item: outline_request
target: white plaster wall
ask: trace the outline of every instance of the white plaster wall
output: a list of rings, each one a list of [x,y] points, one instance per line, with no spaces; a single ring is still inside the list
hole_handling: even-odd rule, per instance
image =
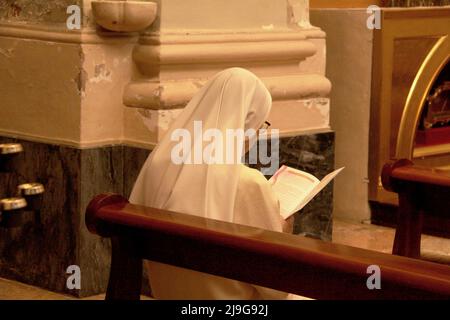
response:
[[[55,137],[60,141],[67,144],[77,144],[80,139],[80,75],[81,65],[80,61],[81,49],[80,45],[76,44],[57,43],[48,41],[32,40],[4,37],[0,37],[0,134],[10,136],[17,136],[34,140],[53,142]]]
[[[163,31],[189,29],[191,30],[214,29],[259,29],[264,30],[278,28],[285,28],[287,23],[287,12],[285,0],[282,1],[284,5],[280,5],[280,0],[213,0],[160,0],[159,3],[161,7],[161,22],[160,27]]]
[[[145,77],[136,70],[136,65],[132,58],[132,52],[137,40],[137,35],[120,36],[95,33],[95,25],[90,14],[90,0],[83,0],[84,20],[83,31],[67,31],[64,22],[67,14],[61,9],[51,29],[43,26],[47,19],[18,24],[14,21],[2,20],[9,29],[0,34],[0,68],[5,71],[0,74],[0,96],[3,100],[0,110],[0,129],[2,133],[35,140],[73,145],[79,147],[90,147],[108,144],[123,143],[150,147],[155,144],[180,111],[152,111],[141,109],[125,108],[122,102],[124,87],[133,79]],[[276,32],[270,38],[276,40],[296,31],[290,29],[288,3],[303,3],[305,0],[214,0],[159,0],[159,17],[151,29],[159,29],[184,37],[186,31],[195,33],[200,27],[208,35],[214,35],[205,43],[210,48],[216,46],[218,41],[223,42],[216,34],[220,31],[230,37],[240,33],[252,40],[255,34]],[[303,74],[312,75],[323,75],[325,71],[325,41],[321,32],[309,39],[318,50],[317,54],[302,61],[290,58],[284,61],[251,62],[217,61],[215,65],[205,63],[191,64],[188,60],[176,65],[160,66],[158,80],[193,79],[205,79],[225,67],[236,66],[247,67],[261,77],[280,77],[274,90],[281,91],[287,89],[281,85],[284,76]],[[318,84],[318,89],[312,86],[311,95],[292,98],[287,101],[275,101],[271,120],[286,134],[306,132],[313,130],[328,131],[329,127],[328,99],[317,92],[324,89]],[[263,44],[260,49],[252,53],[256,56],[267,53]],[[306,81],[298,91],[303,91],[311,86],[312,81]],[[170,41],[162,44],[160,50],[170,47]],[[287,44],[281,40],[279,45],[282,51]],[[296,46],[298,41],[290,41],[287,45]],[[184,44],[180,49],[181,53],[187,48]],[[40,40],[28,40],[29,36]]]
[[[133,66],[131,55],[134,44],[125,42],[121,44],[82,44],[83,60],[82,68],[83,76],[83,86],[81,94],[81,131],[80,140],[84,147],[99,145],[110,143],[121,143],[124,137],[124,107],[122,101],[123,89],[131,77]]]
[[[360,221],[370,219],[370,212],[368,204],[368,154],[371,87],[372,47],[373,32],[366,28],[367,12],[363,9],[312,9],[310,13],[311,22],[324,30],[327,34],[327,76],[333,84],[331,95],[330,117],[331,127],[336,133],[335,148],[335,163],[336,167],[346,166],[345,170],[336,178],[334,186],[334,213],[335,217]]]
[[[131,55],[135,42],[132,38],[113,44],[99,42],[90,44],[68,43],[46,40],[35,40],[12,37],[0,37],[0,134],[33,140],[82,147],[90,147],[121,143],[125,140],[124,125],[125,108],[122,102],[124,87],[130,80],[134,66]],[[150,142],[151,132],[141,138]]]
[[[317,97],[309,99],[303,99],[291,101],[274,101],[269,119],[273,128],[279,128],[280,134],[284,136],[296,134],[307,134],[312,131],[319,132],[325,132],[330,130],[329,117],[329,98],[324,98]]]
[[[327,52],[326,43],[327,42],[326,38],[313,38],[308,40],[315,45],[317,52],[312,56],[307,58],[298,65],[297,73],[309,73],[316,74],[325,75],[327,62],[326,57]]]
[[[153,35],[147,32],[135,57],[135,61],[139,66],[140,73],[135,74],[134,78],[144,79],[155,84],[160,84],[168,100],[192,90],[193,85],[205,80],[224,68],[235,66],[247,68],[262,78],[269,77],[279,77],[274,86],[275,91],[287,91],[286,76],[304,74],[313,76],[325,74],[326,56],[324,33],[314,29],[310,34],[299,28],[289,18],[289,5],[297,5],[297,9],[304,8],[307,0],[214,0],[166,0],[157,1],[159,16],[151,30],[160,30],[160,34],[158,48],[147,43],[154,44]],[[323,90],[323,86],[305,78],[305,83],[298,84],[297,92],[311,91],[305,96],[275,101],[270,118],[275,127],[279,128],[284,135],[329,131],[329,100],[327,96],[329,89]],[[180,109],[160,111],[132,108],[125,111],[125,140],[137,144],[145,144],[149,142],[146,138],[151,134],[153,145],[163,136],[171,120],[175,118]],[[317,50],[316,54],[303,60],[298,56],[275,61],[271,58],[272,51],[278,49],[284,52],[298,46],[300,42],[305,42]],[[242,59],[244,49],[255,45],[255,34],[261,37],[261,33],[269,34],[273,32],[272,40],[259,43],[261,49],[248,54],[259,60],[264,53],[266,61],[258,62]],[[188,58],[200,43],[210,53],[220,57],[219,61],[205,63],[194,56],[192,61]],[[154,90],[149,88],[132,91],[127,97],[135,97],[143,101],[155,98],[141,96]],[[302,35],[304,40],[282,42],[286,34]],[[168,89],[175,81],[180,81],[176,91]],[[234,39],[237,33],[243,38],[239,40]],[[328,91],[325,96],[317,90]],[[279,42],[274,49],[274,39]],[[229,48],[226,43],[236,43]],[[178,63],[168,62],[176,58]],[[234,53],[235,59],[229,59]],[[206,37],[198,36],[199,32]],[[326,86],[330,86],[325,78]]]
[[[124,108],[124,121],[125,125],[124,127],[125,137],[124,142],[128,145],[146,148],[150,149],[155,146],[167,130],[170,124],[183,109],[167,110],[154,110],[135,108]]]

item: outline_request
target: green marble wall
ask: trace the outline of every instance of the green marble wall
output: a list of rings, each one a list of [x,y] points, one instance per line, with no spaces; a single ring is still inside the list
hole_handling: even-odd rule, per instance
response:
[[[99,193],[114,192],[128,197],[141,168],[149,154],[149,150],[118,145],[87,149],[79,149],[68,147],[8,138],[0,136],[0,143],[18,142],[23,145],[24,151],[16,160],[14,173],[0,173],[0,198],[9,197],[14,193],[18,184],[28,182],[40,182],[46,187],[41,212],[41,224],[33,223],[12,229],[0,228],[0,277],[9,278],[57,292],[65,293],[78,297],[87,297],[106,291],[110,261],[110,242],[88,232],[84,219],[86,207],[91,199]],[[280,139],[280,165],[284,164],[310,172],[320,179],[334,169],[334,132],[326,132],[301,136],[288,137]],[[296,215],[294,233],[322,239],[327,241],[331,239],[332,223],[332,183]],[[66,270],[69,265],[79,265],[81,270],[81,290],[66,288],[67,275]],[[148,293],[149,289],[146,275],[144,275],[143,292]]]

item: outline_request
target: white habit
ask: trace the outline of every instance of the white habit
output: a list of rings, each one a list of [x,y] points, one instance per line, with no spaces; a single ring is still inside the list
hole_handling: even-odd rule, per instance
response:
[[[184,127],[194,138],[194,121],[202,121],[203,132],[209,129],[217,129],[225,134],[225,129],[259,129],[269,114],[272,102],[270,94],[261,81],[249,71],[238,68],[230,68],[219,73],[206,83],[192,99],[173,123],[165,135],[146,161],[138,177],[130,197],[132,203],[241,224],[282,232],[282,219],[279,213],[279,203],[268,182],[259,171],[249,168],[238,162],[231,164],[175,164],[171,159],[172,150],[180,142],[171,140],[172,131]],[[289,294],[236,281],[148,261],[147,266],[152,290],[155,298],[160,299],[286,299]],[[189,152],[184,156],[193,158],[194,141]]]

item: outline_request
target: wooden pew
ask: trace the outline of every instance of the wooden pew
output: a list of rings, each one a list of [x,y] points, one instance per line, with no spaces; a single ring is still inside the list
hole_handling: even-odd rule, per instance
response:
[[[429,262],[370,251],[293,235],[268,231],[250,227],[130,204],[123,196],[112,194],[104,194],[96,197],[91,201],[86,211],[86,224],[91,233],[112,239],[112,257],[110,277],[106,296],[107,300],[126,299],[139,300],[142,280],[142,259],[147,259],[289,292],[317,299],[450,299],[450,267]],[[366,283],[369,276],[366,269],[371,265],[378,265],[381,270],[381,289],[369,290]]]
[[[398,220],[393,249],[393,254],[416,258],[420,258],[420,247],[422,228],[424,215],[429,215],[436,219],[443,221],[450,219],[450,172],[415,165],[410,160],[402,159],[400,160],[392,160],[385,164],[382,171],[382,184],[385,189],[398,193],[399,199]]]

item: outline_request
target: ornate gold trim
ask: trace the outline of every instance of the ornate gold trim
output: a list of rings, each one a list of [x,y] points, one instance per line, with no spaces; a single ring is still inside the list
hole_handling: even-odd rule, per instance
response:
[[[412,159],[414,150],[414,142],[419,119],[427,96],[428,96],[430,89],[438,75],[444,67],[450,60],[450,39],[448,35],[440,38],[429,53],[421,66],[416,76],[409,92],[400,124],[396,147],[396,158],[403,158]]]
[[[418,158],[422,157],[431,156],[450,153],[450,144],[438,144],[440,145],[435,145],[417,148],[414,148],[413,154],[413,158]]]
[[[450,7],[438,6],[440,7],[418,7],[398,8],[392,7],[394,8],[383,8],[384,15],[384,19],[408,19],[431,18],[437,18],[448,17],[450,14]]]
[[[437,40],[448,35],[448,28],[450,21],[450,8],[435,7],[426,9],[420,8],[382,8],[382,30],[374,30],[373,65],[370,129],[369,180],[369,199],[384,202],[395,197],[395,195],[384,190],[377,183],[383,164],[396,153],[391,151],[390,139],[391,129],[392,85],[392,79],[394,63],[394,45],[396,40],[408,38],[433,38]],[[407,159],[412,157],[412,147],[407,153]]]
[[[371,5],[376,5],[380,6],[384,5],[383,0],[310,0],[310,9],[317,8],[366,8]]]

